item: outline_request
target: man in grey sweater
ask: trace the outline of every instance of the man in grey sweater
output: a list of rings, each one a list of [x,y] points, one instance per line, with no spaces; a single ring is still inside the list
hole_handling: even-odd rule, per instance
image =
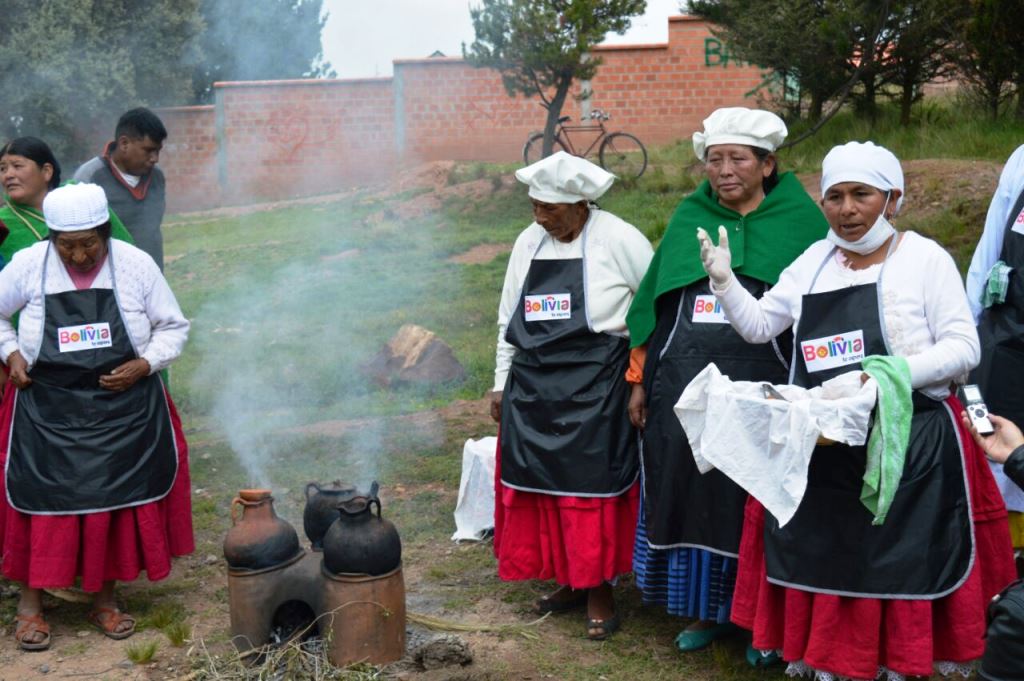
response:
[[[115,139],[106,145],[102,154],[86,162],[74,174],[74,180],[98,184],[104,189],[110,208],[122,221],[134,239],[135,245],[150,255],[162,271],[163,267],[163,244],[161,225],[165,209],[165,179],[161,170],[156,167],[167,132],[160,118],[148,109],[139,107],[124,113],[118,121],[115,131]]]

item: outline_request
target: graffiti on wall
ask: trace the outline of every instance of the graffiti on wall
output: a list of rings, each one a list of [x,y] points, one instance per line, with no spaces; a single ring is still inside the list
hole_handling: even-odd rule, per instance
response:
[[[335,109],[332,115],[338,119],[337,124],[325,124],[320,116],[314,116],[312,112],[299,110],[294,107],[280,107],[268,115],[267,120],[266,140],[275,147],[281,156],[289,159],[298,157],[300,151],[312,148],[320,148],[335,142],[338,129],[344,125],[347,112],[343,109]]]
[[[727,68],[731,65],[738,68],[753,66],[750,62],[747,62],[733,55],[726,44],[714,37],[706,37],[704,40],[704,53],[705,67],[713,68],[714,67]]]

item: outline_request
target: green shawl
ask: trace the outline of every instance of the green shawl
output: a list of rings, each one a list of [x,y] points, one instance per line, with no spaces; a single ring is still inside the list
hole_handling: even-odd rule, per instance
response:
[[[756,209],[744,216],[719,204],[706,180],[679,204],[669,223],[664,236],[638,289],[627,316],[632,346],[644,345],[656,325],[656,299],[663,294],[706,278],[701,261],[696,229],[703,226],[716,240],[719,224],[728,227],[733,271],[772,284],[776,283],[780,272],[811,244],[825,237],[828,225],[821,211],[792,172],[780,175],[779,182]]]
[[[47,238],[49,233],[42,212],[32,207],[16,204],[4,195],[0,210],[0,222],[9,229],[9,234],[0,245],[0,254],[6,263],[10,262],[15,253]],[[118,217],[110,210],[112,236],[128,243],[133,243],[132,237]]]

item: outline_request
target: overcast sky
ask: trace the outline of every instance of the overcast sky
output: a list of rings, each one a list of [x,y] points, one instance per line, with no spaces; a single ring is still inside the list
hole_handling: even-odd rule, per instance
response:
[[[471,43],[474,35],[468,9],[470,4],[479,5],[479,0],[324,0],[323,6],[330,14],[322,36],[325,58],[331,63],[340,78],[354,78],[392,75],[392,59],[427,57],[437,49],[449,56],[461,56],[461,43]],[[647,0],[647,13],[634,19],[630,31],[623,36],[613,35],[607,42],[622,43],[655,43],[667,41],[667,17],[679,13],[680,0]]]

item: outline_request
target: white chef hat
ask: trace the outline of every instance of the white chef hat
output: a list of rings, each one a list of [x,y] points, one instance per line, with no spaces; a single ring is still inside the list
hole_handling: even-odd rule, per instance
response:
[[[886,192],[896,188],[901,192],[896,204],[897,211],[902,204],[904,196],[904,176],[899,160],[891,151],[869,141],[864,143],[852,142],[833,147],[823,159],[822,164],[821,192],[823,197],[832,185],[844,182],[859,182]]]
[[[515,176],[521,182],[529,186],[528,196],[538,201],[555,204],[595,200],[604,194],[614,182],[615,176],[583,158],[560,151],[515,172]]]
[[[772,112],[742,107],[727,107],[716,110],[703,121],[704,130],[695,132],[692,138],[693,145],[696,156],[703,161],[708,147],[719,144],[741,144],[765,149],[772,153],[786,138],[788,131],[784,121]]]
[[[95,184],[79,183],[61,186],[46,195],[43,202],[43,211],[46,224],[50,230],[62,232],[86,230],[99,226],[109,220],[108,202],[103,189]]]

